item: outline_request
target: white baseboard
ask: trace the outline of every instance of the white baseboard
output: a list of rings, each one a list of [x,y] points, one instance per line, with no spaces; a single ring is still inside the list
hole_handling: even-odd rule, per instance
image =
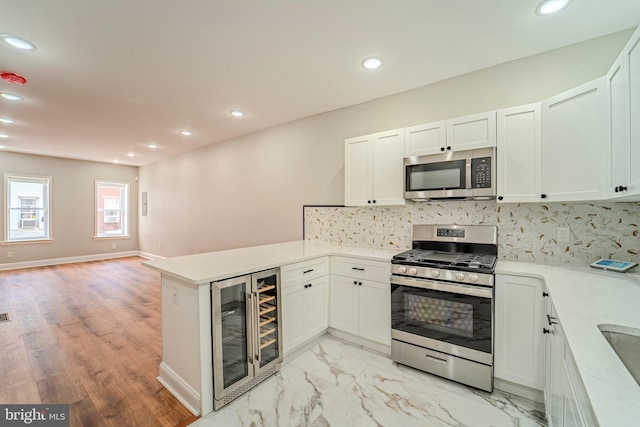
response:
[[[544,404],[544,398],[543,391],[511,382],[511,381],[504,380],[499,378],[494,378],[494,388],[499,390],[519,396],[540,404]],[[544,411],[544,408],[541,409]]]
[[[138,256],[148,259],[152,260],[159,259],[165,259],[166,257],[150,253],[141,251],[138,251]]]
[[[328,333],[333,336],[344,340],[350,342],[350,343],[381,354],[382,355],[388,357],[391,355],[391,345],[386,345],[363,338],[346,332],[340,331],[330,327]]]
[[[0,264],[0,271],[18,269],[37,267],[74,263],[94,261],[119,258],[134,256],[142,256],[139,251],[127,251],[125,252],[109,253],[60,258],[38,260],[10,263]]]
[[[165,388],[191,412],[195,415],[200,415],[200,408],[201,406],[200,395],[179,376],[168,366],[162,361],[159,368],[159,375],[157,379]]]

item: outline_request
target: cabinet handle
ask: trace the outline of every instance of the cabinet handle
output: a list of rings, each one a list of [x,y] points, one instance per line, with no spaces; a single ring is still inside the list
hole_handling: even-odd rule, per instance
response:
[[[353,283],[354,285],[358,285],[356,284],[359,282],[355,281]]]
[[[548,198],[547,197],[547,195],[545,194],[541,194],[541,198],[544,199]]]
[[[451,146],[447,146],[447,151],[450,151],[451,150]]]
[[[373,200],[374,205],[376,202],[376,200]]]
[[[447,360],[435,357],[427,354],[426,357],[426,358],[436,362],[441,363],[446,365],[447,364]]]
[[[502,200],[505,198],[502,196],[498,196],[498,200]]]
[[[358,285],[361,286],[362,286],[362,282],[359,282]]]
[[[440,148],[443,153],[445,150],[445,149],[446,148],[442,147]]]
[[[543,333],[545,334],[547,334],[551,333],[550,329],[544,328],[543,329]]]
[[[627,191],[627,187],[625,186],[620,186],[620,191]]]
[[[559,323],[554,321],[558,319],[557,318],[549,315],[547,313],[547,318],[549,326],[550,325],[558,324]]]
[[[368,200],[367,203],[370,204],[371,204],[371,200]]]
[[[304,273],[302,274],[306,274],[314,271],[314,269],[310,269],[302,272]]]
[[[548,297],[549,295],[549,293],[543,291],[542,296],[544,297]]]
[[[364,273],[365,269],[364,268],[354,267],[352,267],[352,270],[361,271],[363,271]]]

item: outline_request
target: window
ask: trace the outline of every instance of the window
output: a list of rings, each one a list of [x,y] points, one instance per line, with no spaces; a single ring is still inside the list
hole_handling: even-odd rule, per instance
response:
[[[96,237],[107,237],[128,236],[128,183],[124,183],[100,181],[96,181]]]
[[[51,177],[45,177],[5,174],[6,202],[7,210],[5,228],[6,241],[14,242],[23,241],[50,240],[50,191]]]

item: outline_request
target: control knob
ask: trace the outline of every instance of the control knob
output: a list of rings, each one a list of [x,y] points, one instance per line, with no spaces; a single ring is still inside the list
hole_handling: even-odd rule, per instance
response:
[[[407,270],[406,266],[399,266],[398,268],[398,272],[403,274],[407,272]]]
[[[431,276],[435,278],[438,278],[440,275],[440,271],[436,270],[432,270],[431,272]]]
[[[460,281],[464,280],[465,276],[465,274],[461,272],[457,272],[455,275],[455,278]]]
[[[417,275],[418,271],[417,268],[413,267],[410,267],[408,271],[410,275]]]
[[[469,280],[472,282],[477,282],[479,278],[477,274],[475,273],[471,273],[469,276]]]

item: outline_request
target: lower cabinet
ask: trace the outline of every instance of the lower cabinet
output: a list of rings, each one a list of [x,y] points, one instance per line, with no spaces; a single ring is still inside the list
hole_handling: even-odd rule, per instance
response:
[[[545,342],[543,333],[545,309],[543,303],[544,281],[534,278],[498,274],[496,278],[495,291],[495,355],[494,376],[498,379],[504,380],[519,385],[542,391],[544,387],[544,379]]]
[[[327,258],[322,258],[323,262],[318,263],[318,260],[307,261],[289,266],[285,266],[281,268],[282,283],[282,294],[283,354],[288,354],[300,346],[325,332],[328,327],[328,271]],[[309,274],[309,278],[296,276],[298,272]]]
[[[564,333],[552,303],[550,302],[547,309],[547,346],[545,366],[546,383],[544,392],[547,417],[549,427],[596,427],[598,424],[590,406],[586,392],[579,376],[575,362],[566,341]]]
[[[330,289],[330,317],[329,326],[337,330],[388,346],[391,344],[390,329],[390,286],[389,282],[390,268],[388,263],[339,257],[332,261],[331,272],[332,270]],[[353,272],[349,275],[333,274],[337,272],[344,273]]]

